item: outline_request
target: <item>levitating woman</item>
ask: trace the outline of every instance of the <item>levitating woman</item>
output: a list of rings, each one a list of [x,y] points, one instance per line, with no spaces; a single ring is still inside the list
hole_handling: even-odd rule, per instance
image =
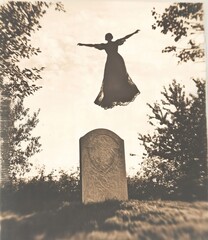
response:
[[[125,63],[122,57],[118,52],[118,46],[123,44],[128,38],[139,32],[137,29],[135,32],[126,36],[115,41],[112,42],[113,36],[110,32],[105,35],[105,40],[107,40],[107,43],[97,44],[86,44],[78,43],[78,46],[82,46],[93,47],[99,50],[105,50],[107,54],[107,60],[105,65],[104,76],[102,84],[101,89],[94,103],[106,109],[111,108],[117,105],[126,105],[135,99],[140,92],[129,76],[126,69]]]

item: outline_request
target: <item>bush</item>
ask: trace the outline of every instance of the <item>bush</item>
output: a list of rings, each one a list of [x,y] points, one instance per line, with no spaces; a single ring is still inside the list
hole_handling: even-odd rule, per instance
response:
[[[23,180],[19,180],[10,184],[8,184],[1,188],[1,206],[4,210],[9,209],[15,209],[27,211],[32,209],[35,210],[47,209],[64,202],[75,201],[81,201],[80,181],[79,176],[79,171],[73,172],[69,174],[61,170],[56,177],[53,172],[47,175],[44,174],[44,170],[41,170],[38,176],[33,177],[32,179],[27,181]]]

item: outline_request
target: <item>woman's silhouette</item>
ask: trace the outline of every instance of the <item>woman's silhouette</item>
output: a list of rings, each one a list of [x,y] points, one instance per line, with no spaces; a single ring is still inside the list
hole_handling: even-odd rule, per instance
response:
[[[107,40],[107,43],[97,44],[86,44],[78,43],[78,46],[82,46],[93,47],[99,50],[105,50],[107,54],[107,60],[105,65],[104,76],[100,92],[94,102],[96,104],[106,109],[111,108],[117,105],[126,105],[135,99],[140,92],[129,76],[126,69],[125,63],[122,57],[118,52],[118,46],[122,45],[128,38],[139,32],[137,29],[135,32],[117,40],[112,42],[113,36],[110,32],[105,35],[105,40]]]

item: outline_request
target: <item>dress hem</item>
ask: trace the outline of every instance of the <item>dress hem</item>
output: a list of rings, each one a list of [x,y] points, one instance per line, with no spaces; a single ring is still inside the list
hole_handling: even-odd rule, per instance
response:
[[[138,90],[138,91],[132,99],[131,101],[121,102],[123,101],[118,101],[112,102],[112,106],[105,106],[105,107],[100,104],[95,100],[94,103],[99,106],[105,109],[105,110],[110,109],[111,109],[116,106],[126,106],[130,103],[134,101],[136,98],[141,92]]]

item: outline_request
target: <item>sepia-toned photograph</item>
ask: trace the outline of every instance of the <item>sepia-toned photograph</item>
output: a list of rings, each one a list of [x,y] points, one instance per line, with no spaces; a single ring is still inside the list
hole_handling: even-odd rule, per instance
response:
[[[0,140],[0,240],[203,240],[208,239],[208,166],[207,141],[207,57],[208,5],[205,1],[125,0],[63,0],[59,1],[53,0],[34,1],[30,0],[10,1],[2,0],[0,6]]]

